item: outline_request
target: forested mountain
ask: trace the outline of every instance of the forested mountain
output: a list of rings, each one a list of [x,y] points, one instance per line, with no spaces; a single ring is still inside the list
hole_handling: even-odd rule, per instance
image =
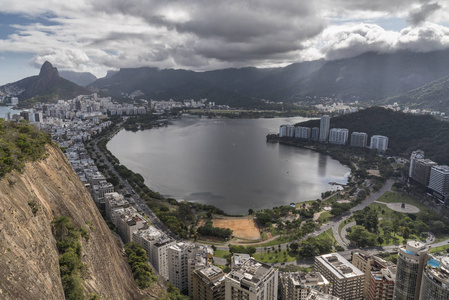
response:
[[[134,69],[126,68],[111,76],[97,80],[90,86],[114,96],[141,90],[147,98],[160,99],[167,99],[171,98],[180,100],[194,97],[205,98],[209,95],[211,90],[216,91],[215,96],[221,93],[226,94],[219,98],[215,103],[221,103],[230,96],[243,101],[247,101],[251,98],[285,102],[309,99],[306,97],[323,96],[327,97],[336,96],[346,100],[377,101],[409,91],[441,78],[449,75],[449,50],[425,53],[415,53],[407,51],[402,51],[395,53],[381,54],[369,52],[356,57],[332,61],[318,61],[297,63],[281,68],[260,69],[251,67],[247,68],[218,70],[205,72],[198,72],[182,70],[160,70],[148,67]]]
[[[392,104],[397,102],[398,104],[403,106],[407,106],[411,108],[428,109],[436,110],[444,112],[449,113],[449,76],[434,81],[416,89],[406,92],[397,96],[391,97],[385,100],[385,103]]]

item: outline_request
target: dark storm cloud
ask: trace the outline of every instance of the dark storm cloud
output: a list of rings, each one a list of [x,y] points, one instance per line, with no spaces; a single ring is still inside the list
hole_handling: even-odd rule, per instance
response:
[[[211,59],[240,61],[250,57],[270,56],[302,49],[302,42],[319,34],[326,26],[326,21],[320,17],[315,6],[308,1],[268,1],[264,0],[230,1],[222,2],[197,0],[199,1],[167,1],[162,5],[156,2],[143,0],[130,2],[124,5],[122,1],[113,1],[106,4],[95,4],[97,8],[112,13],[122,13],[137,16],[142,19],[150,25],[162,26],[169,30],[174,30],[180,34],[197,41],[197,43],[190,43],[193,51]],[[183,52],[194,53],[189,51],[181,51]]]
[[[427,20],[429,16],[430,16],[443,7],[437,2],[434,3],[427,3],[422,5],[419,9],[411,11],[409,16],[407,20],[412,26],[416,26],[422,23]]]

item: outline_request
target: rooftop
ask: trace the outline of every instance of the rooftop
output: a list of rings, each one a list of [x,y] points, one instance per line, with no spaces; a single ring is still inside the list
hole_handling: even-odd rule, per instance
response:
[[[358,276],[362,276],[365,274],[357,268],[344,258],[338,253],[334,253],[332,254],[327,254],[315,257],[315,259],[319,261],[327,267],[333,274],[339,278],[348,278]]]

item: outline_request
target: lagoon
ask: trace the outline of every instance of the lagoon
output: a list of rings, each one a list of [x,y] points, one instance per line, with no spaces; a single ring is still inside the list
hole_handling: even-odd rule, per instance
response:
[[[120,163],[143,176],[148,187],[168,197],[214,205],[231,214],[246,214],[249,208],[256,210],[321,198],[321,193],[335,188],[329,182],[346,183],[351,169],[328,156],[306,149],[266,142],[266,134],[277,133],[280,125],[297,123],[308,119],[297,117],[291,118],[257,119],[187,119],[174,121],[166,127],[136,132],[122,131],[115,135],[107,145],[108,149],[119,159]]]

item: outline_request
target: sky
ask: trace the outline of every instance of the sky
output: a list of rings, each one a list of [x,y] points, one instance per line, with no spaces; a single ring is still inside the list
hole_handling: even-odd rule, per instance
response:
[[[124,67],[132,68],[146,66],[200,71],[236,67],[280,67],[296,62],[324,59],[331,60],[352,57],[368,51],[387,53],[403,50],[422,52],[446,49],[449,45],[449,1],[405,0],[275,0],[229,0],[225,1],[207,0],[38,0],[0,0],[0,85],[38,74],[40,66],[47,60],[60,70],[90,72],[99,77],[105,77],[107,70],[117,70]]]

